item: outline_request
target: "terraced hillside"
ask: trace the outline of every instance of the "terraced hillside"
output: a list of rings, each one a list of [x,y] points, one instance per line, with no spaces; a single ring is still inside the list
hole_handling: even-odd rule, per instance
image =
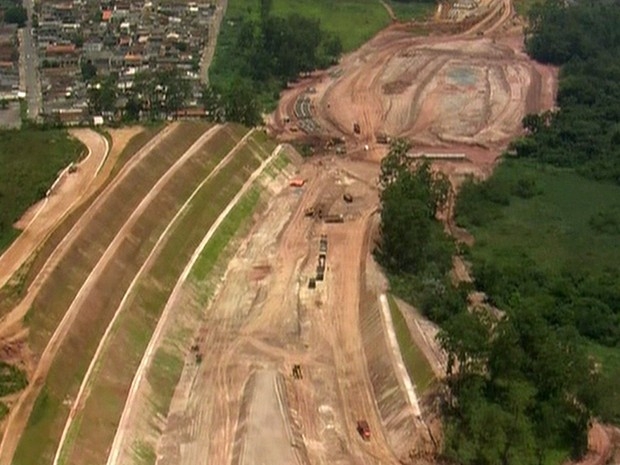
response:
[[[86,463],[104,461],[136,369],[179,274],[206,232],[256,169],[263,168],[275,145],[239,126],[231,125],[210,126],[202,123],[182,123],[169,126],[132,159],[81,217],[67,237],[71,244],[52,269],[44,267],[39,276],[36,295],[28,297],[8,315],[8,321],[17,319],[28,308],[23,322],[28,332],[27,343],[37,362],[29,385],[12,409],[2,444],[1,458],[4,463]]]

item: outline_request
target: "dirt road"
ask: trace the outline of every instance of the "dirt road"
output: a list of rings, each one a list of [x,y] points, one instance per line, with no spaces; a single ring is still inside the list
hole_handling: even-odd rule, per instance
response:
[[[109,151],[107,139],[100,134],[90,129],[80,129],[69,132],[86,146],[88,154],[77,166],[77,172],[69,173],[68,167],[63,170],[45,198],[30,208],[14,226],[23,231],[7,250],[0,257],[0,288],[4,285],[40,245],[47,236],[66,215],[84,199],[105,161]]]

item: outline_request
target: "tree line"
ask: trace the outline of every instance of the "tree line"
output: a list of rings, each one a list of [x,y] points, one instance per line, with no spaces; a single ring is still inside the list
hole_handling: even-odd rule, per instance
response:
[[[274,105],[279,97],[279,92],[291,81],[296,80],[301,73],[327,67],[336,62],[342,52],[342,45],[338,37],[323,30],[318,20],[307,18],[297,14],[282,17],[273,14],[271,0],[261,0],[257,3],[258,15],[250,14],[227,18],[223,23],[214,60],[210,70],[210,78],[211,88],[205,93],[212,98],[208,103],[210,107],[220,108],[220,115],[226,114],[227,118],[238,121],[241,114],[245,121],[255,122],[264,110]],[[235,97],[240,93],[244,96],[245,105],[240,105]],[[214,96],[219,96],[219,105]]]
[[[449,355],[446,402],[443,407],[444,431],[444,458],[468,465],[524,464],[536,465],[545,462],[554,450],[567,450],[577,457],[585,452],[587,445],[587,431],[592,410],[598,407],[597,372],[580,345],[575,331],[556,331],[530,302],[512,294],[505,318],[498,320],[481,311],[468,311],[466,297],[469,289],[465,286],[456,287],[449,278],[455,246],[437,219],[438,214],[445,206],[450,191],[446,177],[432,171],[427,162],[414,162],[406,156],[410,145],[397,139],[381,165],[381,236],[374,253],[389,275],[392,290],[418,306],[426,316],[441,324],[440,342]]]
[[[540,61],[562,66],[557,101],[559,110],[536,115],[528,115],[524,120],[524,126],[530,134],[514,142],[513,148],[519,156],[538,160],[558,166],[574,168],[588,177],[620,183],[620,27],[620,5],[616,2],[565,2],[561,0],[550,0],[534,5],[530,11],[526,42],[527,51],[534,58]]]

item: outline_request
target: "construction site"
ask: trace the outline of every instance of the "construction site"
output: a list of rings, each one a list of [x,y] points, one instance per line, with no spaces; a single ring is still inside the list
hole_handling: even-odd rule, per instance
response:
[[[34,232],[0,258],[1,270],[22,271],[2,278],[11,286],[19,275],[23,294],[0,307],[0,350],[25,367],[31,384],[10,402],[10,414],[3,420],[0,465],[63,464],[254,465],[267,464],[435,464],[442,440],[438,403],[440,382],[423,389],[404,367],[387,302],[388,283],[372,254],[379,232],[379,164],[393,138],[405,138],[413,144],[409,157],[430,159],[435,169],[445,171],[456,189],[465,175],[488,176],[510,140],[521,133],[521,119],[526,113],[550,109],[554,104],[558,70],[532,62],[523,51],[522,27],[509,0],[490,2],[461,2],[456,8],[439,7],[437,19],[418,27],[439,31],[428,35],[415,35],[415,25],[395,23],[331,68],[300,79],[285,91],[264,132],[229,124],[173,123],[135,143],[139,130],[112,130],[110,146],[92,130],[77,134],[93,153],[51,195],[47,203],[35,206],[23,223]],[[435,380],[445,375],[445,356],[435,338],[439,329],[412,308],[398,307]],[[611,456],[609,432],[599,427],[593,440],[592,465]],[[297,148],[310,145],[315,155],[304,159]],[[467,279],[467,269],[456,266],[458,279]],[[123,148],[134,152],[123,159]]]

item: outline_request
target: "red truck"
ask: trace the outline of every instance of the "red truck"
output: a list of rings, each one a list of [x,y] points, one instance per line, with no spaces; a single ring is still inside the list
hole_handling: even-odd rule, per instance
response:
[[[357,423],[357,430],[360,435],[365,441],[369,441],[370,439],[370,428],[367,421],[365,420],[359,420]]]

